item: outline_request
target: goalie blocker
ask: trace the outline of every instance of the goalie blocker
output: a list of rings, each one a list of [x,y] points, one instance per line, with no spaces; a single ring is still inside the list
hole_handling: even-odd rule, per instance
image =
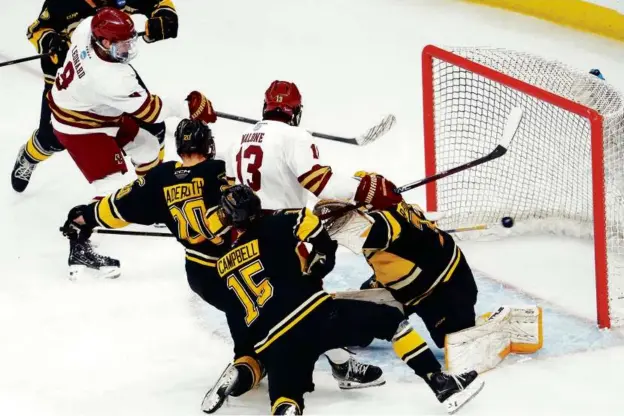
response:
[[[315,214],[330,218],[323,224],[333,239],[357,254],[363,254],[376,274],[364,283],[360,291],[340,292],[335,294],[335,298],[351,298],[389,304],[397,307],[408,316],[415,313],[422,319],[437,346],[445,349],[447,371],[458,374],[468,369],[476,369],[481,372],[493,368],[509,353],[533,353],[542,347],[541,309],[536,306],[518,307],[502,307],[494,313],[485,315],[476,322],[474,309],[478,292],[473,275],[463,253],[449,234],[437,228],[417,206],[411,206],[403,201],[385,209],[368,210],[364,208],[348,211],[344,209],[347,203],[335,200],[321,200],[315,207]],[[344,213],[336,217],[331,216],[332,212]]]

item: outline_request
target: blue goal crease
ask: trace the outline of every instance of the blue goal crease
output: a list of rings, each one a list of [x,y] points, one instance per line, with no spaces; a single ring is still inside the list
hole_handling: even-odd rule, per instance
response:
[[[480,271],[473,268],[479,291],[478,300],[476,307],[477,315],[493,310],[503,305],[516,305],[537,304],[543,308],[543,323],[544,345],[542,349],[534,354],[518,355],[510,354],[501,365],[511,365],[529,360],[558,356],[620,345],[624,345],[624,335],[616,331],[608,331],[600,330],[595,323],[570,314],[554,305],[549,304],[542,299],[538,300],[529,295],[510,288]],[[372,270],[362,258],[349,253],[339,253],[334,270],[324,280],[326,290],[333,291],[358,289],[362,283],[372,275]],[[380,366],[386,373],[391,373],[400,380],[408,381],[413,378],[413,372],[401,360],[397,359],[389,342],[376,340],[367,348],[350,348],[359,360]],[[232,343],[223,314],[197,298],[193,303],[195,315],[205,329],[226,342]],[[415,314],[408,318],[416,330],[423,336],[436,357],[443,365],[445,353],[433,343],[424,324]],[[317,370],[330,371],[330,367],[325,360],[319,360]]]

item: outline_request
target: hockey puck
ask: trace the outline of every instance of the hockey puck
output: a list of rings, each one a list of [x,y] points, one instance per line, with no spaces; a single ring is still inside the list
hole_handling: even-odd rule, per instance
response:
[[[502,225],[506,228],[510,228],[513,227],[514,223],[514,222],[513,218],[509,217],[503,217],[501,221]]]

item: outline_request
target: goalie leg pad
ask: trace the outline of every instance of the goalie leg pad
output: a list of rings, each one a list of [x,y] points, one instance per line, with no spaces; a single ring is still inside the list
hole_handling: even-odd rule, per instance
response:
[[[509,353],[534,353],[543,347],[542,308],[534,305],[527,306],[503,306],[491,314],[484,314],[477,321],[477,325],[473,327],[447,335],[445,342],[445,358],[447,370],[452,373],[461,373],[473,369],[480,373],[491,369],[498,365]]]
[[[509,333],[505,330],[508,325],[511,314],[511,307],[501,307],[488,318],[483,324],[447,335],[445,341],[445,362],[448,373],[458,374],[473,370],[481,373],[495,367],[511,352],[511,339]]]

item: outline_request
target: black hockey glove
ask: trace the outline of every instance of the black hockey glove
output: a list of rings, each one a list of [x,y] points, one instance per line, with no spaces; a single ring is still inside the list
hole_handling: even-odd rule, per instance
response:
[[[88,240],[92,233],[93,227],[87,224],[80,224],[76,222],[76,219],[82,216],[87,206],[85,205],[80,205],[71,209],[68,214],[67,219],[61,229],[64,236],[71,240],[75,240],[84,241]]]
[[[170,38],[176,38],[178,33],[178,17],[175,12],[167,10],[162,10],[154,16],[150,18],[146,21],[145,28],[146,33],[144,36],[144,40],[148,43],[154,42]]]
[[[318,279],[322,279],[333,270],[335,263],[337,246],[338,246],[337,242],[330,239],[328,235],[324,236],[321,235],[317,236],[317,238],[322,237],[322,243],[318,242],[313,243],[313,247],[312,251],[308,257],[308,260],[306,270],[304,274]]]
[[[42,53],[54,53],[48,57],[47,57],[53,64],[58,66],[62,65],[64,61],[69,48],[69,45],[66,38],[56,32],[50,32],[45,35],[42,44]]]

